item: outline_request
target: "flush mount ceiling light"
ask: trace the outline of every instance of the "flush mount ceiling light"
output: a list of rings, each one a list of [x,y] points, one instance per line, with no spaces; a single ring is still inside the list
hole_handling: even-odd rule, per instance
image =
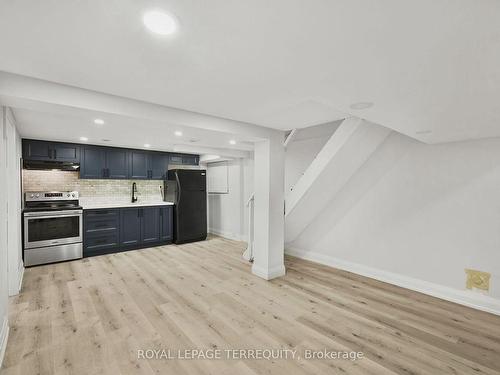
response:
[[[80,141],[88,141],[88,138],[86,137],[80,137],[80,139],[79,137]]]
[[[94,120],[94,123],[97,125],[103,125],[105,123],[103,119],[98,118]]]
[[[232,145],[235,145],[236,144],[236,140],[231,140],[228,142]]]
[[[148,148],[152,146],[151,145],[147,143],[143,145],[145,146],[144,147]]]
[[[359,103],[354,103],[350,105],[350,107],[351,109],[360,110],[369,108],[373,106],[375,104],[371,102],[357,102]]]
[[[148,30],[156,34],[164,36],[172,34],[177,30],[177,23],[174,17],[166,13],[159,11],[149,11],[144,14],[143,19],[144,24]]]
[[[177,136],[181,136],[184,134],[180,131],[175,131],[174,135],[175,134]]]

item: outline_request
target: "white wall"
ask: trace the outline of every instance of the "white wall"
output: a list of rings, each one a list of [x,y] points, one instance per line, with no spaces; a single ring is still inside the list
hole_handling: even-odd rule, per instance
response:
[[[285,196],[288,194],[332,135],[338,128],[343,120],[331,122],[297,130],[292,140],[288,145],[285,151]]]
[[[17,131],[15,121],[11,111],[7,109],[5,119],[6,123],[7,137],[7,174],[8,178],[7,183],[8,198],[7,202],[8,220],[8,258],[9,266],[8,270],[9,276],[9,295],[13,295],[18,294],[24,268],[22,258],[21,225],[21,180],[20,176],[22,147],[21,138]]]
[[[18,294],[23,268],[22,264],[21,235],[20,226],[21,222],[20,177],[20,167],[21,145],[20,138],[15,126],[15,122],[11,112],[7,108],[1,107],[0,136],[0,189],[4,193],[0,195],[0,366],[3,357],[8,335],[8,295]]]
[[[228,163],[228,182],[229,192],[226,194],[208,194],[208,220],[209,232],[232,239],[246,241],[248,221],[247,217],[248,213],[245,203],[253,190],[253,159],[235,159],[223,163]],[[207,167],[209,174],[210,163]]]
[[[492,311],[499,307],[500,291],[500,138],[435,145],[426,145],[394,132],[332,200],[324,202],[325,208],[288,248],[290,253],[422,291],[462,303]],[[494,301],[475,292],[465,291],[465,272],[466,267],[492,273],[490,296]]]
[[[313,138],[296,140],[290,143],[287,147],[285,155],[285,196],[290,191],[314,159],[330,137],[330,135],[324,135],[322,136]]]

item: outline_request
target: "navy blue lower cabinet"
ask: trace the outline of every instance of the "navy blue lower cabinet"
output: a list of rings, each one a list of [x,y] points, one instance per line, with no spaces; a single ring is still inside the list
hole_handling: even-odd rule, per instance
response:
[[[163,205],[160,209],[160,241],[172,241],[173,237],[173,206],[169,206],[165,207]]]
[[[142,221],[141,214],[142,208],[121,208],[120,211],[120,245],[127,246],[137,245],[141,243],[141,226]]]
[[[173,206],[148,206],[144,207],[132,207],[108,209],[104,209],[84,210],[84,257],[113,253],[135,249],[151,247],[159,245],[171,243],[173,238]]]
[[[143,207],[141,216],[142,218],[141,242],[144,244],[154,242],[152,243],[159,242],[160,238],[160,207]]]
[[[119,209],[100,209],[96,210],[84,210],[84,248],[83,252],[85,257],[110,253],[115,251],[119,244]]]

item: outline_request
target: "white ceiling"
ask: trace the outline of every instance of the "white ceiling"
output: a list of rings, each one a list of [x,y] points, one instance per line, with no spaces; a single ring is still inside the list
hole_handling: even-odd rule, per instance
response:
[[[427,142],[438,142],[500,135],[500,2],[496,0],[257,0],[248,1],[198,0],[139,1],[135,0],[39,1],[18,0],[0,2],[0,70],[12,72],[99,91],[281,129],[310,126],[341,118],[350,113],[389,127]],[[152,8],[159,8],[173,13],[180,21],[179,33],[173,37],[157,37],[146,31],[141,22],[141,13]],[[372,109],[350,110],[350,105],[357,102],[374,102]]]
[[[19,131],[22,136],[28,138],[81,143],[80,137],[86,137],[88,144],[107,145],[140,149],[145,149],[144,144],[150,144],[150,150],[167,151],[177,151],[187,145],[196,153],[196,149],[202,150],[207,147],[249,151],[253,151],[253,143],[245,139],[233,134],[193,128],[166,123],[115,115],[81,111],[76,111],[64,113],[49,113],[20,108],[13,109]],[[97,125],[92,121],[97,118],[105,120],[105,125]],[[174,131],[181,131],[183,136],[176,136]],[[237,140],[236,145],[230,145],[229,140]]]

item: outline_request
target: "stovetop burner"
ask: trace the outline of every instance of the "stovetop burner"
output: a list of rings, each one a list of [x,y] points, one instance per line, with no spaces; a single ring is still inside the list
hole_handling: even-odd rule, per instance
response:
[[[44,204],[35,206],[31,206],[25,205],[24,212],[28,212],[49,211],[73,210],[83,209],[81,205],[75,204],[60,204],[52,203],[50,204]]]
[[[81,210],[82,208],[79,204],[79,197],[78,192],[25,192],[25,199],[24,212],[52,211],[73,210]]]

